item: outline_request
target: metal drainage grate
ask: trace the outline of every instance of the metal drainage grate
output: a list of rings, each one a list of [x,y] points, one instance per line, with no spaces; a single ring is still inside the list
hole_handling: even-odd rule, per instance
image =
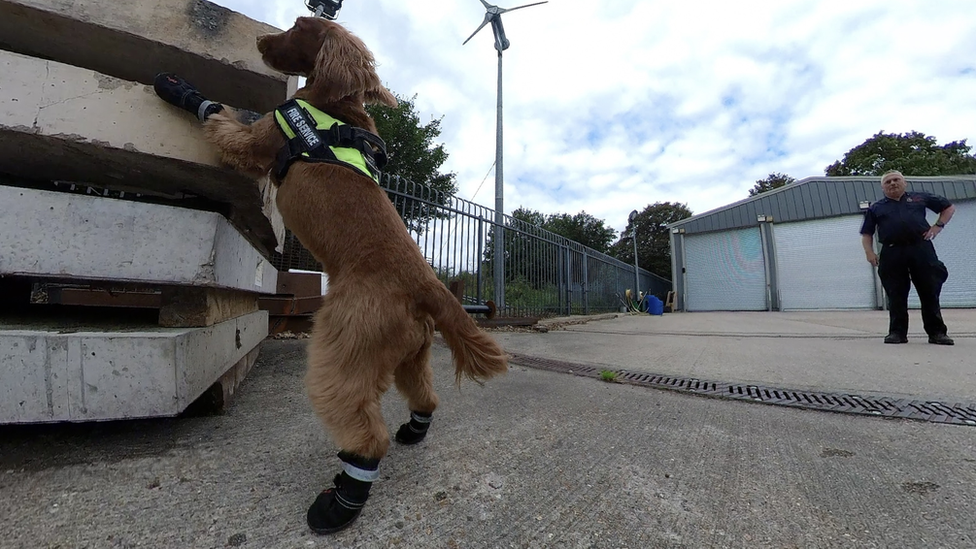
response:
[[[609,368],[598,367],[518,354],[509,353],[511,363],[533,368],[599,379],[601,372],[608,370],[615,373],[617,381],[635,385],[708,396],[843,413],[908,419],[940,423],[976,426],[976,406],[958,403],[948,404],[936,401],[899,399],[883,397],[863,397],[857,395],[787,390],[753,385],[733,384]]]

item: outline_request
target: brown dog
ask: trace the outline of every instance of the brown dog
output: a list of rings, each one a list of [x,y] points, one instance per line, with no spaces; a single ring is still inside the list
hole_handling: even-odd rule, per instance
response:
[[[300,161],[291,164],[278,190],[277,203],[286,225],[322,264],[329,277],[329,290],[316,317],[308,351],[307,387],[310,400],[342,451],[343,472],[335,478],[336,487],[321,493],[307,513],[310,527],[318,533],[334,532],[356,519],[378,474],[378,462],[388,451],[389,437],[381,412],[381,398],[393,382],[408,401],[412,420],[401,427],[396,440],[412,445],[423,438],[438,400],[432,386],[432,372],[429,361],[435,321],[453,353],[458,383],[462,375],[481,380],[507,371],[506,355],[493,339],[481,331],[427,263],[386,194],[368,174],[341,165]],[[306,76],[307,84],[294,95],[346,124],[376,133],[375,125],[364,109],[364,102],[375,102],[396,106],[396,101],[375,73],[373,56],[360,40],[338,24],[320,18],[302,17],[287,32],[259,37],[257,46],[268,66],[283,73]],[[247,126],[224,114],[214,114],[205,123],[206,135],[220,149],[223,160],[240,171],[263,176],[270,171],[287,139],[272,113]]]

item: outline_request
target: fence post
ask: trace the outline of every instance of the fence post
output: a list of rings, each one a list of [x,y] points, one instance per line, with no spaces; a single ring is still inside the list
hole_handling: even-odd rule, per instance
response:
[[[589,295],[588,280],[589,264],[588,259],[587,248],[584,247],[582,260],[583,278],[582,288],[583,300],[584,315],[589,315],[589,310],[588,293]]]
[[[568,245],[564,247],[565,252],[564,257],[566,278],[565,280],[567,296],[566,297],[567,306],[566,310],[567,316],[572,315],[572,279],[571,256],[571,251]]]
[[[478,252],[476,257],[477,265],[477,302],[479,305],[483,303],[483,296],[482,292],[483,288],[483,277],[482,273],[484,244],[484,220],[483,216],[479,215],[478,220],[478,246],[477,248]]]

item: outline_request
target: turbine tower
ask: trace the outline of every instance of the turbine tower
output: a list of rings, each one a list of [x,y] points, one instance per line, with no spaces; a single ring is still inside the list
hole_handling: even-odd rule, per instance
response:
[[[496,139],[495,181],[495,218],[493,263],[494,267],[494,300],[497,307],[502,310],[505,306],[504,285],[504,211],[503,188],[503,147],[502,56],[502,52],[510,46],[510,41],[506,37],[501,17],[503,13],[546,3],[548,0],[506,9],[490,4],[484,0],[480,0],[486,9],[486,15],[480,26],[462,44],[463,46],[490,22],[495,40],[495,48],[498,54],[497,102]]]

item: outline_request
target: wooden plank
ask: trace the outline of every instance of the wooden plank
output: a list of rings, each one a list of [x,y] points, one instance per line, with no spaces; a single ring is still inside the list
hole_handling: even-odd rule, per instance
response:
[[[283,296],[277,296],[273,297],[263,297],[259,299],[259,307],[263,310],[268,311],[270,315],[305,315],[313,313],[321,307],[322,301],[322,296],[297,297]]]
[[[464,291],[465,283],[464,279],[456,279],[450,283],[449,288],[450,292],[454,295],[459,302],[464,303]]]
[[[278,272],[278,279],[277,294],[281,294],[290,295],[298,297],[316,297],[322,295],[322,275],[313,273],[304,273]]]
[[[161,297],[159,293],[145,292],[130,292],[126,291],[114,292],[96,288],[55,288],[48,289],[48,303],[75,306],[117,307],[124,308],[159,308],[161,304]]]
[[[206,288],[182,287],[168,287],[163,289],[161,296],[161,307],[159,313],[159,325],[165,327],[206,327],[251,313],[258,310],[258,296],[252,293]]]

